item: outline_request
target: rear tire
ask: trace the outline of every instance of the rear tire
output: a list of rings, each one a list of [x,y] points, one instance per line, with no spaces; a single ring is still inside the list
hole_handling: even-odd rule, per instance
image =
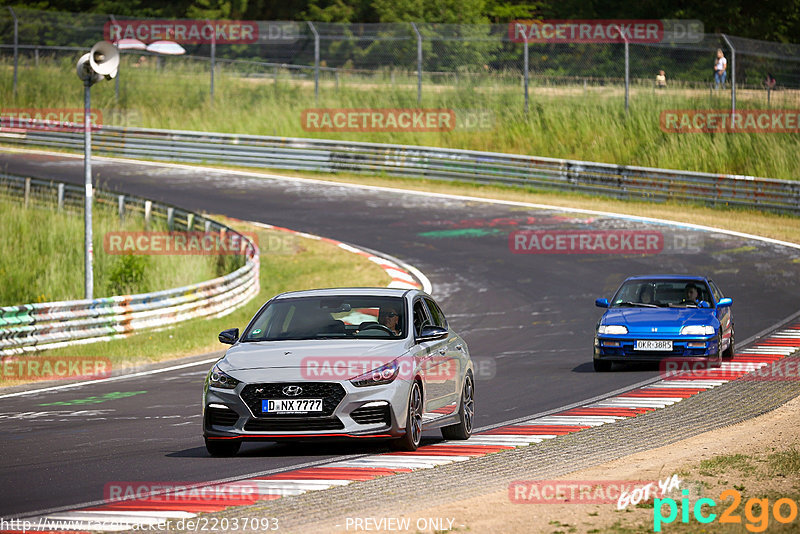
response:
[[[406,451],[415,451],[419,446],[421,440],[422,428],[422,414],[423,410],[422,393],[419,383],[415,380],[412,384],[410,389],[406,421],[405,435],[402,437],[393,441],[392,445],[394,449]]]
[[[205,446],[210,455],[216,457],[229,457],[237,454],[241,446],[241,440],[211,440],[205,437]]]
[[[460,400],[460,405],[459,412],[460,420],[457,424],[444,427],[441,430],[442,437],[447,440],[467,440],[471,435],[474,417],[474,388],[472,374],[467,373],[464,386]]]
[[[593,362],[594,372],[609,372],[612,366],[612,362],[595,359],[594,358]]]

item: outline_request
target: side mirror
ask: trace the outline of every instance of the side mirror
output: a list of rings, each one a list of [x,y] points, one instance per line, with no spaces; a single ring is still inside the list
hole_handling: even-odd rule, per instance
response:
[[[718,309],[719,308],[724,307],[729,307],[731,306],[733,302],[731,298],[722,298],[717,304]]]
[[[218,338],[221,343],[232,345],[238,340],[239,334],[239,328],[233,328],[222,331],[219,335]]]
[[[449,331],[443,327],[428,325],[422,327],[421,332],[419,336],[417,336],[416,340],[421,342],[428,341],[432,341],[447,338]]]
[[[600,298],[596,299],[595,304],[598,307],[605,308],[609,308],[609,303],[607,298]]]

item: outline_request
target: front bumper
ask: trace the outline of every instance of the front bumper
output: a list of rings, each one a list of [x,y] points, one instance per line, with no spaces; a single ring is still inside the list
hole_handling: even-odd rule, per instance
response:
[[[278,441],[287,440],[357,438],[396,438],[405,434],[408,394],[410,383],[406,380],[398,379],[389,384],[366,387],[355,387],[348,381],[312,382],[299,381],[253,384],[240,383],[232,390],[210,387],[206,388],[203,401],[203,434],[208,439],[237,439],[251,441]],[[288,398],[278,392],[287,385],[299,385],[309,392],[308,398],[323,398],[323,411],[318,414],[261,414],[259,407],[262,399]]]
[[[704,336],[657,337],[651,336],[619,336],[597,335],[594,341],[594,360],[624,362],[628,361],[659,362],[669,358],[678,358],[689,361],[706,361],[711,358],[717,358],[719,351],[719,343],[716,335]],[[647,351],[634,349],[636,340],[672,340],[672,351]]]

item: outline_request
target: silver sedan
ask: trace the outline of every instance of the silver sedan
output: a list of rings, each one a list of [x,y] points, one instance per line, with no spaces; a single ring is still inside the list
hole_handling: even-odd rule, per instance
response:
[[[275,296],[260,309],[240,336],[238,329],[225,330],[218,336],[221,342],[233,345],[206,375],[203,400],[203,431],[207,449],[211,455],[235,455],[244,440],[267,441],[350,438],[390,438],[398,449],[416,450],[424,430],[439,428],[445,439],[468,439],[472,431],[474,412],[474,387],[473,366],[465,340],[451,330],[440,307],[429,294],[418,290],[372,288],[344,288],[292,292]]]

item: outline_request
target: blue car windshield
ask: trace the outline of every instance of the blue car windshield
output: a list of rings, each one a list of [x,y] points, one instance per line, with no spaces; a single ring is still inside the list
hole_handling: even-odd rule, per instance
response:
[[[627,280],[619,289],[613,298],[610,306],[614,308],[625,307],[714,307],[710,291],[705,281],[657,279],[641,280]]]
[[[241,342],[292,340],[340,339],[367,338],[376,339],[405,338],[407,323],[403,297],[347,296],[323,297],[305,297],[278,299],[273,301],[260,312],[242,337]]]

